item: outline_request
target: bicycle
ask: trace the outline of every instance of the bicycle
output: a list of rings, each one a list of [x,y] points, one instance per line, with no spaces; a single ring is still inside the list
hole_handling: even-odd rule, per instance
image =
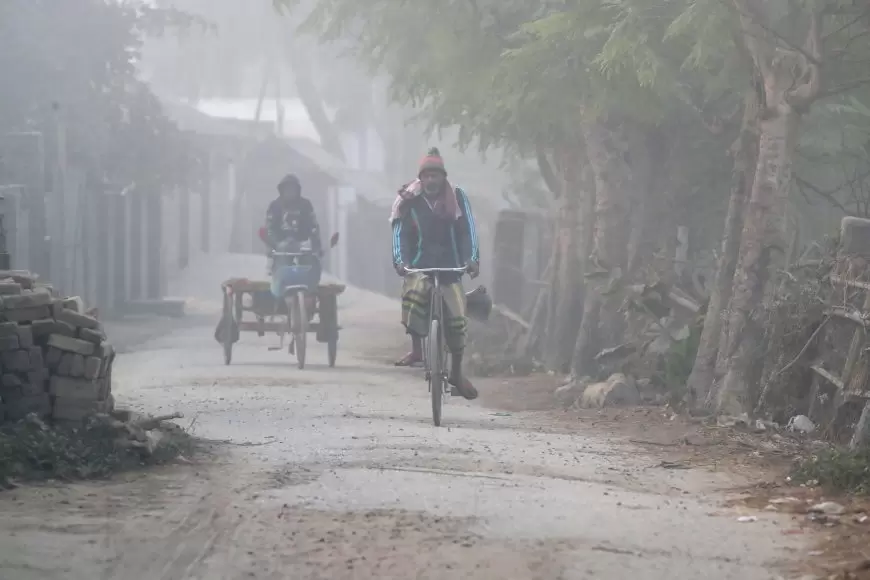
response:
[[[430,278],[432,282],[429,303],[429,315],[428,334],[424,339],[423,359],[426,379],[428,383],[432,404],[433,422],[436,427],[441,425],[443,399],[449,399],[451,391],[446,361],[448,353],[446,341],[446,334],[442,328],[443,318],[444,302],[439,274],[450,273],[466,273],[467,267],[460,268],[429,268],[417,269],[405,268],[405,272],[409,274],[422,274]]]
[[[305,363],[309,317],[306,301],[310,288],[308,281],[312,266],[299,264],[299,258],[312,256],[316,259],[320,259],[314,252],[282,252],[274,251],[270,254],[277,259],[274,268],[274,275],[280,286],[280,295],[283,299],[286,307],[288,325],[287,330],[291,337],[291,341],[288,349],[291,353],[295,350],[299,370],[304,369]],[[279,265],[277,258],[289,258],[289,264]],[[334,364],[334,356],[331,356],[331,363]]]

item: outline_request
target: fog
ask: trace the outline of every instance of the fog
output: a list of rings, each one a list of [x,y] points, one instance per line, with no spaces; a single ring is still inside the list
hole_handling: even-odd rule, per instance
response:
[[[326,235],[341,234],[337,247],[324,258],[327,272],[353,286],[397,298],[388,218],[399,187],[417,177],[420,159],[432,146],[441,150],[451,182],[467,192],[474,208],[483,264],[481,282],[491,288],[499,321],[482,330],[492,367],[564,374],[569,382],[627,372],[661,387],[672,402],[735,414],[761,409],[781,353],[761,350],[778,336],[774,310],[829,283],[805,269],[831,257],[843,216],[870,216],[866,14],[849,7],[830,14],[791,0],[753,20],[731,5],[699,11],[693,2],[624,2],[625,10],[576,2],[389,2],[385,0],[127,0],[6,0],[0,10],[0,67],[6,80],[0,99],[5,234],[13,268],[35,271],[59,289],[120,316],[135,304],[147,309],[166,300],[173,280],[207,254],[245,254],[265,263],[266,248],[258,233],[280,178],[296,173]],[[781,400],[806,399],[792,392]]]

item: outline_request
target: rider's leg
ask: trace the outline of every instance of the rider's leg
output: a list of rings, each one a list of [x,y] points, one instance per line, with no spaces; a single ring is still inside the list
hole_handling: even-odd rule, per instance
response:
[[[428,334],[429,314],[429,295],[431,291],[431,283],[427,277],[417,274],[410,274],[404,277],[402,296],[402,322],[412,339],[412,351],[396,362],[396,366],[410,366],[422,362],[423,358],[422,347],[422,338]]]
[[[462,368],[467,331],[467,323],[465,297],[461,284],[459,282],[443,286],[445,325],[447,346],[451,354],[451,370],[449,381],[464,398],[471,400],[478,396],[477,391],[471,382],[464,375]]]

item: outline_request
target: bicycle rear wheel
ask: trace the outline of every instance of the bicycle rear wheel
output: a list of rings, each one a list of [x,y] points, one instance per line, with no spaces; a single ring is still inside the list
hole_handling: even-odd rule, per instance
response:
[[[444,379],[443,367],[444,363],[441,345],[441,332],[440,323],[437,319],[431,321],[429,334],[427,342],[429,378],[429,387],[432,403],[433,422],[435,426],[441,426],[442,408],[442,396],[444,391],[444,387],[443,383]]]

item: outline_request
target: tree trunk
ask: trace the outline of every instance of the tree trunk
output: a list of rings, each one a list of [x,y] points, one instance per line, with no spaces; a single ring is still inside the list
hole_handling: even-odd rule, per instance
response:
[[[687,403],[693,408],[704,404],[715,379],[715,370],[726,307],[730,301],[735,269],[737,265],[747,193],[751,187],[756,164],[758,136],[758,97],[755,89],[749,89],[745,97],[743,118],[740,133],[733,149],[734,156],[729,204],[715,278],[708,304],[696,358],[687,383]]]
[[[614,308],[606,308],[604,292],[612,282],[622,278],[626,266],[628,235],[627,228],[629,215],[628,198],[630,172],[626,159],[627,148],[623,127],[595,121],[585,126],[587,151],[595,182],[595,222],[593,240],[586,276],[588,281],[583,311],[583,317],[575,345],[572,363],[572,374],[578,377],[592,372],[594,356],[604,347],[614,346],[621,325],[621,314]]]
[[[566,352],[564,345],[571,333],[574,320],[575,297],[582,283],[579,257],[577,253],[578,241],[583,235],[578,223],[580,203],[583,196],[580,166],[582,158],[573,147],[559,152],[559,167],[562,185],[557,208],[555,245],[557,258],[552,287],[554,293],[545,349],[544,354],[544,364],[547,369],[561,373],[570,362],[570,352]]]
[[[326,113],[325,105],[316,84],[310,63],[310,59],[293,43],[288,42],[286,51],[290,65],[293,71],[298,95],[312,123],[319,134],[322,147],[337,158],[346,162],[346,158],[339,133]]]
[[[763,329],[760,315],[767,285],[786,253],[785,224],[788,194],[791,184],[791,166],[802,115],[819,93],[819,13],[813,13],[803,51],[785,51],[777,46],[777,39],[771,38],[770,27],[765,20],[765,3],[761,0],[734,0],[739,14],[743,38],[763,81],[764,110],[761,117],[759,144],[754,183],[745,218],[738,263],[734,276],[725,347],[720,353],[724,373],[718,387],[716,410],[720,413],[735,415],[753,410],[750,396],[754,382],[755,359],[762,346]]]

